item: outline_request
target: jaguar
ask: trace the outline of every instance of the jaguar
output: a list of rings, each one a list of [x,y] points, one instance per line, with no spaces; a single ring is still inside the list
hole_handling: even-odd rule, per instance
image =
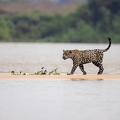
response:
[[[85,75],[88,73],[84,70],[84,66],[83,65],[88,63],[92,63],[99,68],[98,75],[102,74],[104,70],[102,62],[103,62],[103,56],[104,52],[108,51],[111,46],[111,38],[108,38],[109,42],[109,44],[107,48],[105,49],[101,49],[85,50],[77,50],[79,49],[71,50],[63,50],[63,59],[65,60],[69,58],[72,59],[73,63],[73,65],[72,69],[70,73],[67,74],[69,75],[74,74],[75,71],[78,66],[79,66],[80,70],[84,73],[82,74]]]

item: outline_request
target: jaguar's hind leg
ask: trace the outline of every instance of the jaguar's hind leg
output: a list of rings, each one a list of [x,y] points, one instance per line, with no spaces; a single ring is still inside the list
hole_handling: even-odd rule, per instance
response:
[[[79,65],[79,67],[83,73],[83,75],[86,75],[87,74],[85,70],[84,72],[84,66],[83,65]]]
[[[96,62],[92,62],[95,66],[99,67],[99,72],[98,73],[99,75],[103,73],[104,69],[102,63]]]

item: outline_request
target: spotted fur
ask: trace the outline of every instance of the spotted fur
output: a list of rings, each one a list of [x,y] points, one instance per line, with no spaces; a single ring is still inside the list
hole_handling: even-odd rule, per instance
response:
[[[108,38],[109,42],[109,46],[105,49],[101,49],[87,50],[80,50],[80,51],[76,49],[77,50],[63,50],[63,59],[65,60],[69,58],[71,58],[73,61],[73,66],[71,72],[67,75],[74,74],[75,71],[78,66],[79,66],[79,67],[83,73],[83,75],[86,75],[87,74],[85,70],[84,69],[83,63],[84,64],[93,62],[92,63],[99,68],[99,70],[98,74],[102,74],[104,70],[102,63],[103,61],[103,53],[107,51],[111,46],[111,40],[112,39]]]

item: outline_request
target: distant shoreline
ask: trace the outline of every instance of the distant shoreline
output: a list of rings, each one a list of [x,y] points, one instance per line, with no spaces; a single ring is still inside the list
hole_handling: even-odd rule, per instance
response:
[[[12,3],[12,2],[7,4],[1,3],[0,4],[0,11],[4,13],[10,13],[8,14],[12,13],[10,14],[19,13],[25,13],[36,12],[34,11],[48,14],[53,13],[70,13],[74,11],[80,4],[82,4],[84,3],[72,2],[64,4],[56,4],[52,2],[48,2],[36,3],[18,3],[20,2],[16,3]]]

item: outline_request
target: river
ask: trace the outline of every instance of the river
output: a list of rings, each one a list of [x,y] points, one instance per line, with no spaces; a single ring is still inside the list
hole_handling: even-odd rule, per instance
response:
[[[0,79],[0,120],[120,120],[120,79],[111,80],[113,79],[97,80],[81,80],[59,79],[24,79]],[[28,73],[33,73],[39,70],[43,67],[49,71],[53,69],[58,68],[59,72],[64,73],[70,72],[72,65],[72,61],[68,59],[64,61],[62,58],[63,49],[78,49],[82,50],[87,49],[94,49],[98,48],[103,49],[109,45],[105,44],[66,44],[34,43],[0,43],[0,73],[9,73],[13,70],[16,72],[20,72],[20,71]],[[113,44],[109,50],[104,55],[104,59],[103,64],[105,69],[104,72],[106,74],[116,74],[120,73],[120,44]],[[85,69],[88,74],[96,74],[99,70],[92,64],[86,64]],[[82,74],[78,67],[75,74]]]

